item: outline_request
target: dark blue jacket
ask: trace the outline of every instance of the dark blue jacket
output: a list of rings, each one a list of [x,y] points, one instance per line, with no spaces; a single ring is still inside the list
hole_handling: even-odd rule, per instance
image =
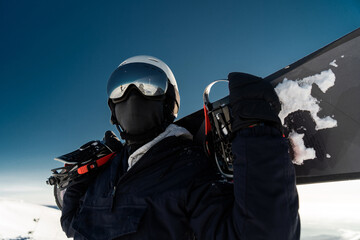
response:
[[[72,185],[65,194],[61,221],[63,229],[69,237],[73,236],[77,239],[197,239],[211,240],[240,239],[288,240],[300,238],[300,222],[298,214],[298,197],[296,188],[294,167],[289,158],[287,140],[276,130],[266,126],[260,126],[239,131],[232,143],[232,150],[235,156],[233,183],[225,182],[208,158],[204,155],[202,147],[196,146],[191,141],[175,137],[166,138],[154,146],[129,171],[122,175],[122,159],[128,157],[125,150],[119,152],[109,165],[101,171],[97,177],[89,183],[85,181]]]

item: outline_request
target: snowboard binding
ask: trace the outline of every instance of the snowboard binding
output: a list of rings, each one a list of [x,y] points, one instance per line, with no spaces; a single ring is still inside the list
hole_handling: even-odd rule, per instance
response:
[[[62,200],[66,189],[72,181],[84,175],[94,171],[104,165],[115,156],[115,152],[121,145],[118,139],[110,130],[105,133],[105,137],[103,141],[91,141],[85,144],[78,149],[74,151],[56,158],[54,159],[64,163],[63,167],[56,168],[51,170],[52,174],[45,183],[54,186],[54,194],[57,206],[62,210]]]
[[[222,82],[228,82],[228,80],[217,80],[208,85],[205,89],[203,96],[204,104],[205,126],[205,148],[208,155],[214,158],[217,166],[221,174],[226,177],[232,179],[233,177],[233,155],[231,149],[232,132],[231,127],[231,114],[229,106],[229,95],[219,100],[212,103],[209,98],[210,91],[213,86],[217,83]]]

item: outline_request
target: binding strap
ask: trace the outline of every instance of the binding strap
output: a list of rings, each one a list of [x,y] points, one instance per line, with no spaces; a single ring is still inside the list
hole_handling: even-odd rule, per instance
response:
[[[87,164],[79,168],[78,167],[77,173],[81,175],[98,168],[99,167],[105,164],[115,156],[115,152],[112,153],[107,155],[93,162]]]

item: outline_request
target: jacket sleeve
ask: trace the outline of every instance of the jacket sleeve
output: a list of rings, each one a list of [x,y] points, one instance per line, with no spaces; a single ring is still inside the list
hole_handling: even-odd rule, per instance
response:
[[[85,176],[84,176],[71,182],[69,187],[67,188],[63,198],[62,214],[60,219],[62,228],[65,233],[66,233],[67,237],[74,237],[75,232],[72,226],[72,222],[77,213],[77,212],[80,207],[80,203],[90,183],[96,176],[90,174]]]
[[[289,157],[287,140],[283,138],[278,130],[267,126],[259,126],[238,131],[232,143],[232,151],[234,155],[234,180],[233,184],[227,182],[206,177],[205,173],[192,185],[187,202],[191,226],[195,233],[197,239],[238,239],[245,240],[250,239],[283,240],[300,239],[300,220],[298,214],[298,197],[296,188],[294,167]]]

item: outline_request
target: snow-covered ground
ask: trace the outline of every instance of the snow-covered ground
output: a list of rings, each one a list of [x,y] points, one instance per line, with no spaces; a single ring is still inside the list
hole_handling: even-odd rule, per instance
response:
[[[48,207],[16,200],[0,199],[0,240],[23,240],[27,239],[36,240],[60,240],[67,239],[60,226],[60,211],[56,209]]]
[[[301,239],[308,240],[360,240],[360,180],[355,180],[353,181],[347,181],[328,183],[314,184],[298,186],[298,189],[300,201],[300,212],[302,227]]]
[[[353,181],[329,183],[298,186],[300,201],[300,211],[302,226],[301,240],[360,240],[360,180]],[[23,240],[27,239],[36,240],[60,240],[67,239],[60,226],[60,211],[56,209],[40,205],[17,200],[12,200],[4,198],[0,198],[0,240]]]

